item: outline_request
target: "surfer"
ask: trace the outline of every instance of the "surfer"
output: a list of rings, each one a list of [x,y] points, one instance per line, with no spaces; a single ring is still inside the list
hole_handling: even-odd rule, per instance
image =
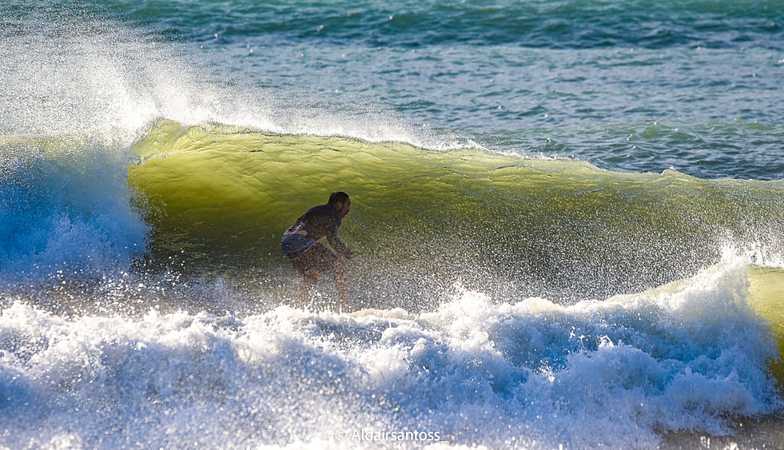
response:
[[[306,305],[311,291],[323,272],[334,272],[338,296],[338,311],[340,312],[348,300],[348,289],[345,271],[345,260],[351,258],[353,252],[338,238],[338,230],[344,217],[349,213],[351,205],[349,195],[344,192],[334,192],[330,196],[327,204],[316,206],[304,213],[282,236],[281,247],[283,252],[291,261],[295,270],[302,276],[301,291],[302,304]]]

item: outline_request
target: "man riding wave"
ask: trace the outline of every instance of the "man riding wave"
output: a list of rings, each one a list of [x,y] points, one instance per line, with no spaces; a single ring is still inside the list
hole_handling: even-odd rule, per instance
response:
[[[328,203],[311,208],[301,216],[296,221],[282,236],[281,247],[283,252],[291,261],[295,269],[302,277],[301,297],[303,305],[307,303],[310,292],[320,277],[321,273],[334,271],[339,300],[338,307],[339,312],[348,300],[348,290],[345,272],[345,260],[351,258],[353,252],[338,238],[338,231],[343,219],[350,211],[351,201],[348,194],[344,192],[335,192],[330,195]]]

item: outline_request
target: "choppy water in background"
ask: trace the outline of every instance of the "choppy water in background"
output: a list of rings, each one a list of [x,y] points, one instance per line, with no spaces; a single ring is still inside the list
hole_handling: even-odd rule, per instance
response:
[[[322,5],[305,2],[72,2],[44,7],[13,2],[4,8],[4,17],[25,16],[32,10],[49,10],[89,15],[118,22],[175,48],[184,59],[197,67],[199,75],[275,104],[276,113],[298,115],[314,107],[359,117],[370,111],[401,119],[407,125],[471,139],[490,148],[523,153],[565,156],[592,161],[601,167],[642,171],[672,168],[698,176],[766,179],[781,178],[782,100],[780,81],[784,68],[782,4],[776,1],[700,1],[642,1],[424,2],[331,2]]]
[[[642,171],[672,168],[701,177],[782,178],[782,92],[780,84],[784,71],[784,9],[778,1],[650,1],[414,2],[331,2],[327,5],[293,2],[258,4],[254,2],[146,2],[142,5],[112,2],[102,14],[160,33],[181,44],[189,58],[206,63],[203,72],[246,86],[269,88],[276,100],[291,109],[312,105],[359,114],[373,108],[401,115],[407,124],[432,128],[474,140],[491,148],[523,153],[567,156],[591,161],[602,167]]]
[[[694,446],[702,436],[757,446],[756,421],[778,427],[783,403],[769,361],[784,351],[784,272],[784,123],[784,4],[777,1],[708,1],[350,2],[72,1],[35,3],[11,0],[0,7],[0,444],[12,447],[209,447],[366,448],[353,431],[439,431],[449,447],[483,445],[493,448],[657,448],[679,432]],[[292,308],[292,276],[274,245],[283,227],[338,185],[355,195],[355,207],[342,232],[358,253],[354,266],[355,297],[373,310],[341,315]],[[784,441],[772,434],[760,442],[776,448]]]

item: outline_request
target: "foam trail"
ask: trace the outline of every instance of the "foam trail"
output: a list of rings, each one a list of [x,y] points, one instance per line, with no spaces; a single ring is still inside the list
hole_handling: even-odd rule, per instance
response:
[[[782,407],[765,364],[775,353],[769,334],[747,306],[743,264],[712,267],[681,284],[639,294],[564,306],[537,297],[500,305],[481,293],[464,291],[434,312],[415,315],[402,310],[372,311],[351,315],[315,314],[283,307],[244,317],[181,313],[162,315],[153,311],[140,318],[85,316],[74,320],[52,315],[19,302],[7,306],[0,317],[0,389],[3,393],[2,444],[11,446],[67,444],[88,447],[125,447],[140,442],[175,448],[195,445],[228,448],[266,445],[276,449],[328,445],[335,448],[365,448],[369,442],[355,440],[357,430],[381,432],[399,430],[435,431],[453,445],[483,445],[493,448],[574,448],[653,448],[660,443],[659,431],[689,430],[721,435],[730,431],[728,417],[765,415]],[[435,442],[409,443],[421,447]]]

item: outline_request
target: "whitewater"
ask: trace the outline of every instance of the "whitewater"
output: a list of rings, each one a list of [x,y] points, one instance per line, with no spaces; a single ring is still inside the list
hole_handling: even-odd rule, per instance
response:
[[[744,265],[734,260],[696,275],[678,287],[563,306],[539,297],[496,302],[484,294],[457,289],[452,298],[431,312],[412,314],[401,309],[365,310],[352,314],[316,313],[280,306],[261,314],[246,315],[150,311],[138,317],[84,315],[72,319],[55,315],[18,300],[4,307],[1,324],[3,345],[4,443],[11,446],[145,447],[151,443],[169,448],[200,446],[229,448],[268,445],[290,448],[367,448],[368,442],[352,438],[356,430],[438,432],[447,445],[483,445],[496,448],[614,447],[649,448],[661,442],[656,430],[694,430],[720,435],[728,432],[729,417],[765,414],[782,407],[765,365],[776,353],[768,331],[748,306]],[[434,445],[438,442],[407,442],[419,445]],[[376,442],[381,448],[395,442]]]
[[[514,152],[458,130],[412,124],[411,115],[378,105],[345,107],[242,81],[221,84],[188,59],[188,45],[156,39],[112,19],[4,14],[5,40],[0,49],[0,341],[0,446],[12,448],[499,448],[545,449],[694,447],[706,439],[751,448],[757,427],[781,426],[784,336],[781,300],[784,295],[784,184],[773,175],[757,180],[700,178],[678,170],[620,171],[556,153]],[[352,263],[354,310],[339,314],[327,308],[335,296],[327,282],[309,305],[295,304],[296,282],[277,249],[280,232],[305,208],[321,202],[334,185],[348,190],[356,201],[341,233],[359,255]],[[680,131],[653,123],[643,132],[678,141]],[[736,123],[720,133],[753,133],[756,125]],[[764,144],[778,136],[778,129],[761,127]]]

